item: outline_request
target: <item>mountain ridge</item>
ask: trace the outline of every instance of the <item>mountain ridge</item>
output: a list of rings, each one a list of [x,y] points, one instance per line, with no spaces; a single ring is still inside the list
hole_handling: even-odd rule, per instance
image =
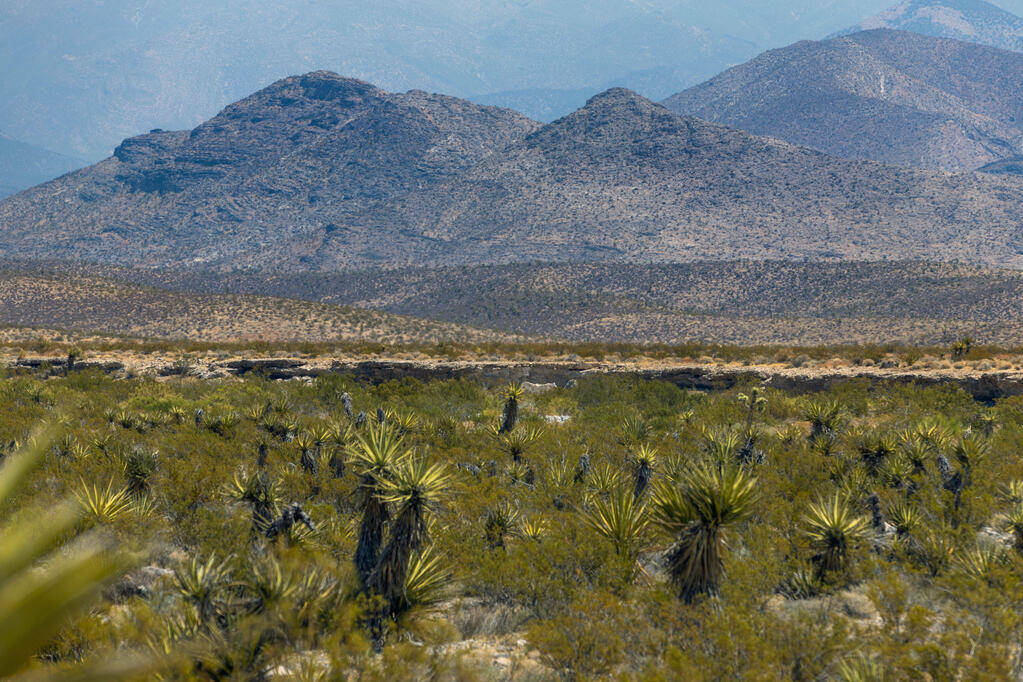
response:
[[[828,37],[837,37],[858,31],[886,28],[913,32],[931,36],[975,43],[1013,51],[1023,51],[1023,18],[984,0],[907,0],[867,19],[855,26],[836,33]]]
[[[324,71],[287,78],[242,100],[190,132],[155,132],[125,141],[112,158],[0,203],[0,256],[81,259],[136,266],[324,270],[353,270],[361,267],[547,261],[679,262],[719,258],[968,260],[980,263],[1023,267],[1023,237],[1012,227],[1023,221],[1023,182],[1011,177],[930,172],[834,158],[820,152],[677,114],[631,91],[616,87],[592,97],[583,108],[544,127],[514,112],[418,91],[396,94]]]
[[[0,199],[59,176],[87,164],[83,161],[25,143],[0,133]]]
[[[673,110],[815,148],[838,156],[952,171],[970,170],[1023,152],[1023,97],[1015,83],[1023,82],[1023,54],[880,28],[823,41],[805,41],[765,53],[706,82],[672,96],[663,103]]]

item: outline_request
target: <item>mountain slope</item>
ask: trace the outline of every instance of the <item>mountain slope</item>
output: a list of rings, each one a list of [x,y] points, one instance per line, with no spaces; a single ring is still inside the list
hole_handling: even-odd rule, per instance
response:
[[[324,72],[286,79],[226,108],[221,114],[190,132],[155,132],[122,142],[110,159],[0,204],[0,243],[13,251],[88,255],[98,260],[149,262],[214,262],[244,260],[312,225],[305,239],[318,239],[330,231],[351,229],[359,223],[356,216],[380,202],[455,174],[539,126],[517,113],[416,91],[395,95],[363,82]]]
[[[0,325],[31,326],[147,337],[212,341],[264,340],[269,341],[365,341],[383,343],[480,342],[509,339],[508,335],[446,322],[439,322],[330,304],[261,296],[186,294],[116,282],[102,277],[59,274],[42,275],[0,270]]]
[[[417,192],[390,206],[377,220],[378,234],[391,235],[378,244],[414,244],[414,249],[392,249],[388,261],[417,264],[547,260],[685,261],[706,258],[962,258],[985,262],[1019,263],[1022,184],[1014,180],[970,175],[953,176],[835,159],[806,149],[679,115],[620,88],[596,96],[582,109],[542,129],[428,192]],[[355,261],[361,245],[348,234],[331,234],[317,262],[325,270],[335,263]]]
[[[211,272],[117,268],[71,263],[22,262],[0,263],[0,271],[28,273],[34,280],[130,282],[129,290],[157,287],[148,297],[164,306],[175,296],[166,290],[184,292],[176,325],[187,326],[204,308],[204,300],[228,306],[254,297],[195,297],[194,293],[244,293],[318,301],[497,330],[504,333],[576,340],[678,343],[695,340],[746,345],[762,343],[802,344],[911,342],[944,344],[968,334],[981,342],[1017,346],[1023,332],[1023,272],[938,263],[876,262],[807,263],[786,261],[727,261],[672,264],[525,264],[439,268],[376,269],[339,273],[301,273]],[[120,319],[121,325],[130,323],[115,306],[81,308],[86,319]],[[269,309],[286,305],[313,318],[320,314],[294,301],[262,304]],[[44,315],[50,304],[40,296],[20,314]],[[294,314],[283,328],[298,328],[302,316]]]
[[[901,30],[937,37],[972,42],[1008,50],[1023,51],[1023,19],[983,0],[907,0],[864,21],[860,24],[839,34],[882,28]]]
[[[85,162],[17,141],[0,133],[0,199],[83,166]]]
[[[333,271],[381,265],[431,265],[564,260],[687,261],[718,258],[963,260],[1023,267],[1023,183],[1015,178],[972,174],[952,175],[836,159],[810,150],[673,113],[629,91],[616,88],[594,97],[579,111],[543,127],[507,110],[488,109],[460,100],[415,92],[398,95],[331,74],[317,73],[285,80],[233,106],[190,133],[157,132],[124,142],[112,159],[0,202],[0,256],[29,258],[58,258],[144,266]]]
[[[819,42],[803,42],[765,53],[702,84],[672,96],[664,104],[672,110],[823,150],[839,156],[953,171],[969,170],[1023,152],[1023,55],[967,43],[887,30],[875,30]]]

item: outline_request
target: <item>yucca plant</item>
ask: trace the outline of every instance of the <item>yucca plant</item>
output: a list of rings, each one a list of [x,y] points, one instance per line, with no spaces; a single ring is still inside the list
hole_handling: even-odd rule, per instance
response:
[[[251,536],[264,535],[266,530],[278,514],[281,492],[279,483],[263,469],[255,473],[247,474],[236,474],[229,485],[227,491],[229,496],[239,501],[250,505],[252,510]]]
[[[519,405],[519,401],[525,393],[521,385],[516,383],[506,387],[502,393],[504,403],[502,421],[499,431],[500,434],[510,433],[514,428],[518,417]]]
[[[1019,553],[1023,554],[1023,504],[1017,503],[1005,517],[1004,526],[1012,533],[1014,541],[1014,549]]]
[[[630,564],[634,563],[640,549],[643,533],[648,523],[645,505],[637,499],[633,492],[624,487],[620,487],[609,495],[607,499],[595,498],[591,508],[582,513],[583,519],[587,525],[604,537],[611,541],[616,554],[622,557]]]
[[[589,487],[594,491],[600,494],[608,494],[621,485],[621,471],[609,463],[603,461],[592,467],[589,479]]]
[[[386,425],[367,425],[364,431],[358,433],[349,450],[349,460],[360,479],[360,509],[362,518],[355,558],[356,567],[364,587],[377,564],[385,528],[390,516],[387,504],[384,500],[383,485],[391,479],[398,464],[409,456],[403,449],[403,437]]]
[[[383,597],[389,608],[389,614],[395,613],[399,607],[412,555],[424,547],[427,540],[427,515],[432,511],[447,492],[451,479],[445,467],[440,464],[428,465],[425,459],[406,457],[395,466],[391,477],[381,482],[379,497],[383,503],[394,506],[396,510],[387,543],[381,551],[378,561],[368,581],[370,591]]]
[[[517,462],[521,461],[523,455],[528,446],[543,436],[543,430],[538,428],[533,428],[526,430],[520,429],[516,431],[500,433],[498,437],[500,448],[510,455],[513,461]]]
[[[416,414],[411,412],[391,412],[388,417],[388,422],[392,424],[397,431],[403,435],[407,435],[416,431],[419,425],[419,420]]]
[[[319,465],[317,459],[314,455],[314,451],[316,443],[313,437],[303,432],[294,439],[295,446],[299,453],[299,461],[302,467],[305,471],[314,475],[318,472]]]
[[[965,357],[972,350],[974,343],[973,339],[969,336],[965,336],[952,343],[950,347],[950,353],[952,358],[957,360]]]
[[[791,599],[806,599],[814,597],[821,593],[825,587],[812,567],[802,566],[797,569],[781,584],[780,591]]]
[[[825,457],[830,457],[836,449],[837,439],[834,433],[829,431],[813,436],[809,439],[811,451],[820,456]]]
[[[505,548],[505,538],[517,531],[520,515],[519,509],[510,504],[504,503],[489,511],[483,522],[485,541],[490,549]]]
[[[135,498],[148,495],[151,491],[151,479],[157,468],[158,460],[158,452],[136,446],[124,457],[123,468],[127,483],[127,490]]]
[[[740,393],[737,398],[747,406],[747,416],[744,431],[745,436],[743,445],[739,453],[739,459],[744,464],[749,464],[755,461],[762,461],[763,454],[756,450],[756,444],[759,434],[754,428],[755,415],[766,407],[767,400],[762,396],[760,388],[753,388],[748,394]]]
[[[1005,550],[994,542],[979,542],[976,547],[958,555],[956,563],[959,570],[964,574],[974,579],[988,582],[992,581],[995,571],[1008,562]]]
[[[904,456],[911,466],[914,474],[921,474],[925,472],[927,463],[931,457],[932,449],[926,442],[915,436],[903,441],[901,447],[901,451]]]
[[[535,473],[533,469],[524,462],[520,461],[513,461],[506,467],[506,472],[512,484],[521,484],[532,487],[535,480]]]
[[[632,453],[633,473],[633,489],[634,497],[637,499],[643,495],[647,488],[658,462],[657,454],[655,448],[642,444]]]
[[[277,613],[298,590],[298,585],[290,572],[284,571],[275,559],[270,558],[252,565],[249,573],[237,586],[243,594],[242,606],[250,614],[261,614],[269,611]]]
[[[977,425],[980,431],[985,437],[990,438],[993,434],[998,425],[997,417],[993,414],[985,413],[978,418]]]
[[[856,447],[860,455],[861,460],[871,476],[876,476],[882,468],[897,451],[898,442],[894,436],[887,434],[868,433],[857,439]]]
[[[888,678],[883,664],[877,660],[862,654],[860,654],[839,662],[837,670],[838,678],[842,682],[885,682]]]
[[[914,465],[905,454],[899,452],[886,459],[876,471],[877,478],[891,489],[900,490],[908,487],[914,474]]]
[[[889,518],[899,537],[906,537],[913,533],[919,526],[922,519],[922,515],[917,507],[905,501],[899,501],[890,507],[888,513]]]
[[[803,407],[803,417],[810,422],[811,428],[809,441],[823,435],[835,435],[841,422],[841,408],[839,404],[833,401],[817,400],[810,400]]]
[[[132,501],[127,488],[114,488],[114,483],[111,479],[103,490],[94,485],[89,485],[81,480],[79,488],[75,492],[75,496],[85,517],[93,523],[103,523],[111,521],[130,511],[132,507]]]
[[[974,437],[963,437],[956,441],[951,452],[959,464],[965,480],[964,484],[968,487],[972,482],[972,473],[976,466],[985,460],[990,455],[990,446],[987,442],[978,440]]]
[[[410,558],[402,589],[398,592],[398,598],[391,613],[396,617],[414,610],[422,611],[436,608],[446,599],[454,577],[441,555],[434,551],[432,547],[426,547],[421,551],[414,553]]]
[[[1011,504],[1016,505],[1023,503],[1023,480],[1012,480],[1000,487],[999,493],[1002,498],[1007,502]]]
[[[865,538],[870,525],[867,519],[856,514],[847,498],[837,493],[829,498],[812,504],[803,519],[805,533],[815,554],[812,558],[820,576],[842,572],[846,569],[850,551],[855,543]]]
[[[795,424],[785,424],[784,426],[780,426],[775,429],[774,434],[779,443],[786,445],[790,445],[796,442],[803,435],[803,431]]]
[[[215,623],[216,619],[223,616],[223,603],[224,593],[230,581],[230,557],[219,561],[215,554],[210,554],[204,562],[197,556],[192,556],[188,562],[176,568],[174,573],[178,592],[186,601],[194,607],[200,623],[206,628]]]
[[[740,445],[740,436],[734,432],[729,431],[717,434],[709,432],[705,436],[707,454],[710,460],[717,466],[722,466],[729,465],[737,461],[737,456]]]
[[[577,469],[573,468],[563,457],[556,459],[552,459],[547,466],[543,479],[544,483],[551,489],[556,490],[562,490],[570,487],[575,481],[577,473]]]
[[[742,469],[734,466],[698,466],[686,474],[679,485],[660,484],[650,499],[651,518],[653,522],[676,538],[667,558],[669,573],[680,597],[690,603],[699,595],[716,595],[723,573],[722,553],[727,548],[727,529],[753,516],[756,500],[756,480]]]
[[[946,526],[940,526],[936,528],[927,528],[915,538],[916,542],[912,545],[913,553],[919,562],[923,564],[931,576],[935,577],[947,569],[956,553],[953,530]]]
[[[631,416],[624,419],[620,428],[621,442],[627,446],[634,446],[649,440],[652,434],[652,429],[648,423],[641,417],[635,416]]]
[[[549,524],[546,518],[540,515],[536,515],[531,517],[523,519],[518,523],[514,533],[518,537],[528,540],[538,541],[547,535],[549,528]]]
[[[926,419],[914,425],[912,432],[913,436],[922,442],[935,453],[945,449],[953,436],[953,430],[949,425],[933,419]]]
[[[103,587],[127,567],[122,557],[94,542],[73,540],[83,511],[75,504],[62,504],[35,515],[31,525],[0,524],[0,679],[12,678],[35,667],[35,655],[69,620],[96,599]],[[6,457],[0,469],[0,512],[6,511],[52,442],[52,432],[37,432],[29,445]],[[35,670],[34,679],[60,680],[71,679],[86,682],[137,678],[151,665],[121,658],[90,666],[80,665],[58,671]],[[70,537],[72,544],[61,546]]]

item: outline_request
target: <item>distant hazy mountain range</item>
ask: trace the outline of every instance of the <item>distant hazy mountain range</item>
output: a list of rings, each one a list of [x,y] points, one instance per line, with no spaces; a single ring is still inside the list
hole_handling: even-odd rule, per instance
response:
[[[135,265],[215,269],[334,270],[379,266],[545,261],[609,261],[664,262],[730,258],[961,260],[1018,267],[1023,265],[1023,180],[1008,176],[940,173],[847,160],[674,113],[626,89],[606,90],[571,115],[545,126],[510,111],[415,91],[399,95],[325,71],[286,79],[235,104],[191,132],[156,132],[124,141],[110,159],[0,202],[0,255],[28,258],[58,258]]]
[[[1023,152],[1023,54],[975,44],[889,30],[874,30],[818,42],[807,41],[771,51],[666,100],[665,105],[675,111],[819,149],[838,156],[956,171],[970,170]]]
[[[0,133],[0,199],[21,190],[49,180],[69,171],[86,165],[86,162],[20,142]]]
[[[419,88],[517,108],[533,118],[552,120],[581,106],[588,97],[611,86],[625,86],[658,100],[770,48],[836,31],[886,7],[891,0],[721,0],[711,3],[688,0],[335,0],[326,3],[307,0],[45,0],[4,0],[0,12],[0,130],[29,143],[91,160],[103,159],[122,139],[154,128],[187,129],[216,114],[223,106],[287,75],[325,69],[357,77],[395,91]]]
[[[1009,50],[1023,51],[1023,19],[983,0],[907,0],[868,19],[841,33],[846,34],[859,31],[883,28],[907,31],[938,37],[971,42]]]

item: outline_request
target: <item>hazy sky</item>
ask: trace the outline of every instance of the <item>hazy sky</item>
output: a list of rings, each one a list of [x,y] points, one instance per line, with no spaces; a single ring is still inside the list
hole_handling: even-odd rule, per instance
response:
[[[609,85],[624,85],[656,99],[667,96],[761,52],[802,39],[817,39],[854,24],[893,3],[885,0],[359,0],[0,0],[0,131],[19,139],[86,158],[104,157],[122,138],[153,128],[188,128],[216,113],[222,106],[282,77],[318,68],[366,79],[392,91],[419,88],[515,106],[535,116],[553,115]],[[1023,0],[1001,0],[1006,7],[1023,11]]]

